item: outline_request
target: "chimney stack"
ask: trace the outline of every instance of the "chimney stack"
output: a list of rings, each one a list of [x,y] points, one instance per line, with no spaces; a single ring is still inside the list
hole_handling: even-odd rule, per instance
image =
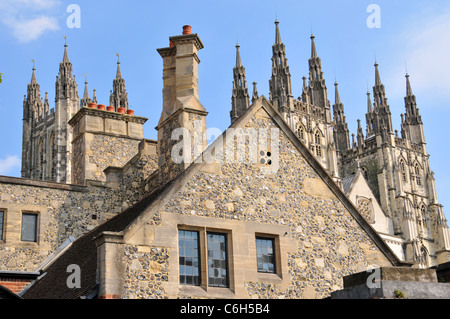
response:
[[[199,62],[198,53],[204,46],[197,34],[193,34],[191,26],[184,25],[182,35],[173,36],[168,39],[171,46],[157,50],[163,59],[163,107],[158,126],[158,140],[159,164],[161,176],[165,182],[173,179],[194,161],[206,147],[206,120],[207,112],[199,100]],[[184,143],[182,154],[184,159],[181,163],[173,158],[172,153],[174,146],[179,147],[180,143]],[[184,131],[190,136],[175,136],[178,140],[172,140],[172,135],[180,130]]]

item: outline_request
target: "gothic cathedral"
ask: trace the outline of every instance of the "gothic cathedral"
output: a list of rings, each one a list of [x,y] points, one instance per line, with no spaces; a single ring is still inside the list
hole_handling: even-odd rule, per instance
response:
[[[349,195],[349,187],[359,173],[364,177],[362,182],[368,185],[371,195],[360,194],[355,197],[354,203],[368,220],[378,231],[401,260],[414,262],[425,268],[439,263],[439,256],[450,248],[449,232],[442,205],[438,203],[434,175],[430,167],[425,138],[423,124],[411,86],[408,73],[406,77],[406,92],[405,103],[406,113],[402,114],[401,133],[393,129],[391,114],[384,86],[381,80],[378,63],[375,63],[375,84],[373,88],[373,102],[369,91],[367,95],[366,132],[362,128],[361,120],[358,120],[358,132],[351,139],[337,83],[335,83],[335,101],[332,112],[328,97],[327,88],[322,70],[321,60],[317,53],[314,34],[311,38],[311,57],[309,61],[309,81],[303,76],[302,96],[297,100],[293,97],[291,79],[285,47],[281,40],[279,22],[275,21],[275,43],[272,49],[272,76],[270,80],[270,101],[295,133],[343,190]],[[245,78],[245,69],[242,65],[238,44],[233,86],[231,120],[233,121],[245,112],[250,104],[250,98]],[[259,97],[255,82],[252,97],[253,101]],[[381,217],[375,219],[377,207],[382,212]]]
[[[314,35],[311,36],[311,56],[309,60],[309,78],[303,77],[302,95],[297,99],[293,97],[291,78],[285,46],[282,41],[278,21],[275,21],[275,42],[272,48],[272,76],[269,82],[270,88],[269,101],[301,142],[305,145],[334,181],[350,197],[354,193],[353,204],[385,240],[400,260],[416,263],[425,269],[447,260],[450,247],[449,231],[443,210],[437,198],[434,176],[429,164],[423,124],[408,74],[406,80],[405,112],[402,116],[401,132],[394,130],[389,106],[377,63],[375,65],[375,84],[373,88],[373,97],[367,92],[367,108],[365,133],[359,119],[357,135],[353,134],[351,139],[337,83],[335,83],[335,101],[332,106],[329,100],[321,60],[318,55]],[[63,60],[60,64],[55,89],[55,109],[49,110],[48,94],[42,99],[34,67],[23,105],[24,114],[23,121],[22,178],[40,180],[66,184],[76,184],[77,177],[73,175],[72,127],[68,123],[77,112],[91,103],[97,103],[95,91],[91,100],[86,82],[83,98],[79,99],[77,84],[65,44]],[[236,64],[233,70],[232,107],[230,114],[232,124],[244,114],[259,97],[257,83],[253,82],[253,94],[248,91],[245,70],[241,58],[239,44],[236,48]],[[120,108],[128,110],[128,98],[118,61],[117,73],[110,96],[110,104],[116,112]],[[171,47],[159,52],[167,59],[171,59]],[[198,109],[195,114],[205,117],[206,113],[198,102]],[[171,99],[171,93],[167,90],[167,102]],[[167,134],[161,129],[160,134]],[[168,150],[159,149],[160,153]]]

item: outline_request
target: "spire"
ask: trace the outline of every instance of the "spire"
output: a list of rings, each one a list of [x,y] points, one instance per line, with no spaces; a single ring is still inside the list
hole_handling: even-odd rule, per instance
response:
[[[63,46],[65,47],[64,51],[63,62],[69,62],[68,52],[68,48],[67,50],[68,45],[66,44]]]
[[[326,83],[322,70],[321,60],[317,53],[317,50],[315,42],[315,36],[311,34],[311,57],[308,62],[309,64],[309,100],[312,105],[324,108],[325,109],[324,116],[327,123],[332,121],[331,116],[330,103],[328,99]]]
[[[349,131],[344,112],[344,106],[340,98],[338,87],[338,83],[335,81],[335,104],[333,105],[334,119],[334,137],[337,149],[342,155],[350,148]]]
[[[277,20],[275,21],[276,29],[276,33],[275,44],[282,44],[280,33],[279,26],[279,21]]]
[[[369,91],[367,91],[367,113],[371,113],[373,112],[373,108],[371,99],[371,95]]]
[[[358,147],[364,147],[365,145],[364,135],[361,124],[361,120],[359,118],[357,121],[357,139]]]
[[[311,57],[309,60],[310,78],[310,82],[313,81],[323,81],[323,75],[321,67],[321,60],[318,56],[316,47],[315,42],[315,36],[311,34]]]
[[[238,44],[236,44],[236,67],[241,67],[242,65],[240,53],[240,49],[239,51],[240,45]]]
[[[311,58],[316,58],[318,57],[315,43],[315,36],[313,35],[311,35],[311,43],[312,41],[311,48]]]
[[[293,99],[290,73],[287,59],[285,46],[281,41],[281,39],[278,20],[275,21],[276,31],[275,43],[272,48],[273,53],[272,58],[272,76],[269,82],[270,92],[270,100],[273,105],[281,114],[290,112],[293,107]]]
[[[120,106],[121,107],[125,108],[125,110],[128,110],[129,103],[125,85],[125,81],[122,77],[120,65],[119,54],[117,53],[118,60],[117,63],[117,67],[116,76],[114,80],[113,78],[113,90],[111,91],[110,98],[110,105],[115,107],[116,112]]]
[[[34,83],[35,84],[37,83],[36,74],[35,64],[35,60],[33,58],[32,62],[33,64],[32,73],[32,77],[30,83]]]
[[[37,120],[41,118],[43,114],[43,102],[40,93],[40,86],[37,81],[36,70],[34,64],[34,59],[33,61],[33,65],[31,81],[27,86],[27,92],[26,99],[24,102],[24,119],[28,119],[32,118],[33,120]]]
[[[375,83],[374,90],[375,108],[386,107],[387,107],[387,101],[386,97],[385,88],[381,81],[381,79],[378,67],[379,66],[377,62],[375,62]]]
[[[80,107],[88,107],[88,104],[92,102],[92,101],[89,96],[88,87],[88,83],[86,78],[84,92],[83,98],[80,101]]]
[[[117,62],[117,66],[116,79],[121,79],[122,77],[120,66],[120,62]]]
[[[94,89],[93,92],[93,100],[92,98],[93,102],[93,103],[97,103],[96,89]]]
[[[379,65],[376,61],[375,63],[375,85],[382,85],[381,80],[381,79],[378,67]]]
[[[68,47],[67,42],[67,38],[65,34],[64,37],[65,42],[64,49],[65,47],[64,51],[63,62],[69,62],[68,52],[67,47]]]
[[[339,83],[335,82],[335,104],[340,104],[341,102],[338,88],[338,84]]]
[[[30,84],[31,83],[35,84],[37,83],[36,74],[36,70],[34,66],[33,67],[32,72],[32,76]]]
[[[371,137],[374,133],[375,129],[375,119],[376,115],[373,111],[373,107],[371,99],[371,95],[369,91],[367,91],[367,104],[366,123],[366,135],[367,137]]]
[[[85,88],[83,98],[89,99],[88,87],[88,83],[89,82],[85,81]]]
[[[44,107],[44,114],[46,118],[49,114],[49,105],[48,92],[45,92]]]
[[[120,66],[119,54],[117,53],[118,60],[117,65],[116,79],[121,79],[122,77]]]
[[[408,97],[413,96],[413,95],[410,82],[409,77],[410,77],[408,73],[407,72],[406,77],[407,91],[406,89],[407,95]]]
[[[57,77],[56,90],[56,100],[65,99],[69,98],[74,101],[78,106],[78,99],[79,101],[77,84],[73,72],[73,68],[72,64],[69,60],[68,53],[68,46],[65,42],[64,49],[64,54],[63,59],[59,66],[59,73]],[[74,114],[77,110],[74,109],[70,111]]]
[[[253,88],[252,103],[254,103],[259,97],[257,89],[257,82],[253,82]]]
[[[375,86],[373,87],[374,99],[374,109],[373,116],[370,116],[371,122],[374,130],[373,133],[382,135],[384,141],[389,142],[388,136],[394,134],[393,130],[391,114],[389,105],[386,97],[386,93],[384,85],[382,84],[377,62],[375,62]]]
[[[417,106],[416,98],[412,91],[409,74],[407,73],[405,77],[406,77],[406,91],[405,104],[406,110],[405,121],[409,124],[417,125],[418,124],[422,124],[422,120],[418,109]]]
[[[245,69],[242,64],[241,60],[240,51],[240,47],[238,43],[236,46],[236,64],[233,70],[233,79],[232,102],[232,109],[230,113],[231,121],[233,123],[249,108],[250,104],[250,100],[246,80]]]

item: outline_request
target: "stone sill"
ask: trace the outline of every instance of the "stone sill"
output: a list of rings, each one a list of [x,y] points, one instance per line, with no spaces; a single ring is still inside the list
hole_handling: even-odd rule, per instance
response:
[[[180,285],[178,295],[180,296],[184,295],[192,297],[205,298],[219,298],[232,299],[236,297],[234,292],[229,288],[207,287],[206,291],[204,287],[198,286]]]

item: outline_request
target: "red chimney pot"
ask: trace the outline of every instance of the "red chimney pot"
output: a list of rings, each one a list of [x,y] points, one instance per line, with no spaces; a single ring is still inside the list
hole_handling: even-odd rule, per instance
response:
[[[183,27],[183,35],[185,35],[192,34],[191,27],[190,25],[186,25],[184,26]]]

